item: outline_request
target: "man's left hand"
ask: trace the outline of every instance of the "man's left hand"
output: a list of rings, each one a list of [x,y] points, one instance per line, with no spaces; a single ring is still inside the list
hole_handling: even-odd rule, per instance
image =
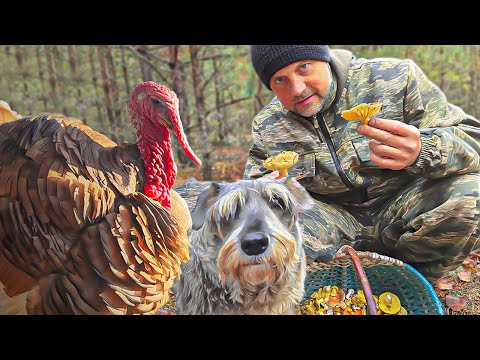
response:
[[[412,165],[417,159],[421,149],[420,132],[416,127],[397,121],[379,118],[371,118],[368,126],[363,125],[359,125],[357,129],[358,133],[372,139],[369,143],[369,147],[371,151],[370,158],[372,162],[380,167],[395,170],[401,170],[408,166]]]

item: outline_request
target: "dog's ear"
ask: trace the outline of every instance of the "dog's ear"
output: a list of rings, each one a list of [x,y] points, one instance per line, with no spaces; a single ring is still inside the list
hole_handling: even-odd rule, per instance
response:
[[[203,225],[205,220],[206,212],[212,203],[218,195],[221,185],[218,183],[213,182],[209,187],[203,190],[200,194],[198,198],[195,206],[191,213],[192,221],[192,229],[196,230],[200,229]]]
[[[295,178],[291,176],[287,176],[279,180],[290,192],[293,195],[295,202],[299,208],[300,211],[304,211],[309,210],[313,208],[314,204],[313,198],[311,197],[307,191]]]

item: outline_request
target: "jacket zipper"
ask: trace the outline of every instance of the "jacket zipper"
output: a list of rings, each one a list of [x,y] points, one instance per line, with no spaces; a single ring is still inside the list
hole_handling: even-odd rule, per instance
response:
[[[341,167],[340,162],[336,153],[335,149],[329,133],[327,129],[324,121],[323,116],[321,116],[322,120],[319,124],[316,113],[313,116],[313,124],[318,137],[326,143],[332,157],[334,164],[339,175],[343,183],[349,188],[353,190],[358,190],[350,181]]]

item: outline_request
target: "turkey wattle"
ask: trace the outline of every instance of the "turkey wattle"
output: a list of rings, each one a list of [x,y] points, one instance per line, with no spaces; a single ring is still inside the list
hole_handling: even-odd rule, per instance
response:
[[[144,185],[144,191],[146,195],[161,202],[166,208],[170,210],[169,192],[175,182],[177,171],[173,158],[169,129],[175,133],[183,150],[196,164],[201,165],[201,161],[193,152],[188,143],[182,127],[179,115],[179,104],[176,94],[164,86],[149,82],[140,84],[132,93],[127,108],[130,120],[137,131],[137,143],[144,162],[147,181]]]

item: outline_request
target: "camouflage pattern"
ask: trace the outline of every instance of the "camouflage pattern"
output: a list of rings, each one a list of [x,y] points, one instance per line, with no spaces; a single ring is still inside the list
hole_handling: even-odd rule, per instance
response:
[[[373,251],[399,259],[410,264],[418,270],[432,282],[461,265],[470,252],[479,245],[480,230],[478,226],[480,217],[480,174],[469,174],[449,177],[437,180],[424,179],[417,179],[396,194],[383,206],[375,207],[366,212],[370,220],[366,226],[361,227],[360,234],[356,232],[353,244],[354,249]],[[338,222],[338,218],[329,220]]]
[[[315,240],[309,245],[314,249],[324,246],[362,238],[371,240],[359,240],[354,244],[363,249],[377,249],[382,253],[416,265],[425,274],[432,279],[461,263],[478,239],[478,214],[479,180],[474,178],[480,169],[480,121],[465,113],[458,107],[449,103],[440,89],[432,83],[413,61],[387,58],[369,60],[357,57],[345,50],[332,50],[330,66],[336,80],[335,99],[329,107],[316,117],[324,127],[319,138],[313,124],[312,118],[303,118],[284,108],[276,97],[253,118],[252,129],[253,141],[243,179],[253,179],[271,172],[262,166],[263,160],[284,150],[292,150],[299,153],[299,162],[289,170],[289,175],[302,175],[300,182],[318,202],[317,212],[309,218],[304,218],[306,230]],[[341,118],[341,112],[363,102],[368,103],[382,102],[382,109],[376,117],[400,121],[417,127],[421,134],[421,152],[415,163],[401,171],[382,169],[370,161],[369,138],[356,133],[356,128],[361,121],[351,122]],[[447,197],[443,202],[430,194],[441,193]],[[327,146],[330,140],[334,151],[334,157]],[[344,173],[345,182],[338,173]]]

